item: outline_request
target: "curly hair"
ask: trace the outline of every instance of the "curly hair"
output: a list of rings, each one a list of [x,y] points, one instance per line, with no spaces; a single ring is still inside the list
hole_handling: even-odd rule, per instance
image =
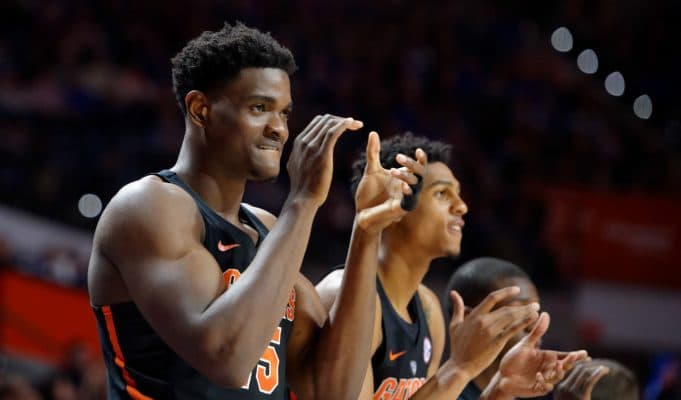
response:
[[[448,164],[450,160],[452,146],[439,141],[434,141],[422,136],[415,136],[410,131],[381,141],[380,160],[382,166],[388,169],[402,167],[395,160],[396,155],[401,153],[413,158],[417,149],[420,148],[427,154],[429,163],[438,162]],[[354,162],[352,167],[353,175],[351,179],[351,189],[353,196],[364,172],[366,164],[366,154],[364,151],[358,160]]]
[[[264,33],[256,29],[247,27],[241,21],[232,26],[227,22],[221,30],[215,32],[207,31],[188,42],[186,46],[171,59],[172,69],[173,89],[182,112],[186,115],[186,109],[184,101],[186,94],[192,90],[207,91],[235,77],[242,69],[250,67],[263,68],[276,68],[281,69],[291,75],[298,69],[291,51],[282,46],[268,33]]]

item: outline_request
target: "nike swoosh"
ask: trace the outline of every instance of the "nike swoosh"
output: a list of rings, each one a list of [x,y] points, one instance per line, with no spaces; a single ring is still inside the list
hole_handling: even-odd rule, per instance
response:
[[[240,244],[231,244],[227,245],[223,244],[221,240],[220,239],[217,246],[219,251],[224,252],[240,246]]]
[[[406,353],[406,351],[403,351],[396,353],[391,352],[393,351],[389,351],[389,359],[390,361],[394,361]]]

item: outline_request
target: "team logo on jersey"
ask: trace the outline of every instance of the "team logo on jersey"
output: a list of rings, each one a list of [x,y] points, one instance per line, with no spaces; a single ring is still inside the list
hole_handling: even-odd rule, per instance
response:
[[[424,339],[423,348],[423,358],[425,363],[428,364],[431,359],[432,355],[432,344],[428,336],[427,338],[427,335]]]
[[[282,318],[292,322],[295,318],[295,314],[296,294],[295,288],[292,288],[290,292],[288,301],[284,310]],[[223,272],[223,278],[228,289],[240,278],[241,272],[237,269],[233,268],[229,268]]]
[[[232,249],[240,246],[241,245],[237,243],[231,244],[222,244],[224,243],[220,240],[217,245],[219,251],[222,252],[226,252]]]
[[[389,352],[389,359],[390,361],[394,361],[404,355],[408,351],[402,351],[395,353],[391,350]]]
[[[417,368],[417,364],[415,360],[411,360],[409,364],[412,372],[412,375],[416,375]]]
[[[410,398],[420,387],[424,385],[426,378],[422,377],[406,378],[400,378],[388,377],[383,380],[374,394],[373,399],[376,400],[405,400]]]

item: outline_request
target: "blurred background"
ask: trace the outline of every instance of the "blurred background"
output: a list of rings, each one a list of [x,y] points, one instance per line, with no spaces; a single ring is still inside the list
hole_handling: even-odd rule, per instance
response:
[[[494,256],[515,262],[529,273],[541,291],[542,305],[554,317],[544,345],[559,349],[587,348],[593,356],[615,358],[636,372],[645,399],[680,399],[681,339],[681,67],[681,3],[676,0],[454,1],[343,1],[297,0],[257,3],[252,1],[2,0],[0,12],[0,386],[24,389],[24,398],[102,399],[105,382],[98,341],[85,287],[91,236],[101,210],[121,186],[148,173],[173,166],[185,127],[172,91],[169,60],[193,36],[237,20],[266,31],[292,50],[300,68],[293,78],[295,110],[290,123],[291,133],[299,132],[316,113],[333,113],[363,120],[367,130],[344,136],[337,149],[335,178],[329,199],[317,217],[303,270],[315,284],[330,268],[343,262],[353,216],[349,185],[351,161],[362,151],[369,128],[385,137],[409,130],[454,145],[452,167],[469,207],[460,258],[435,262],[425,282],[440,294],[454,268],[473,257]],[[284,175],[274,184],[249,185],[246,201],[277,213],[288,191]]]

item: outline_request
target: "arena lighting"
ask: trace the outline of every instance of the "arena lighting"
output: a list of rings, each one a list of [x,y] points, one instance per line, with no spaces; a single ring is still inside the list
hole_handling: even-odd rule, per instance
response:
[[[620,96],[624,93],[625,89],[625,83],[623,75],[618,71],[614,71],[607,76],[605,80],[605,87],[607,92],[611,95],[616,96]]]
[[[574,43],[572,33],[565,27],[560,27],[555,29],[551,36],[551,43],[554,49],[560,52],[568,52],[572,50]],[[578,54],[577,63],[579,70],[586,74],[594,74],[598,71],[599,61],[597,54],[593,49],[585,49]],[[623,75],[619,71],[615,71],[606,76],[605,83],[605,88],[608,94],[619,97],[624,94],[626,86]],[[633,111],[637,117],[646,120],[651,117],[653,107],[651,98],[646,94],[642,94],[635,99],[633,103]]]
[[[555,30],[551,36],[551,43],[555,50],[562,52],[568,52],[572,49],[573,45],[573,38],[571,32],[565,27],[560,27]]]
[[[597,55],[593,49],[587,49],[582,51],[579,55],[577,59],[577,64],[579,69],[583,72],[587,74],[593,74],[597,72],[598,68],[598,59]]]
[[[102,202],[97,195],[88,193],[83,195],[78,202],[78,208],[80,212],[84,217],[88,218],[92,218],[96,217],[101,213],[102,209]]]
[[[644,94],[636,98],[633,104],[633,109],[636,116],[642,119],[649,119],[652,114],[652,103],[651,99],[648,95]]]

